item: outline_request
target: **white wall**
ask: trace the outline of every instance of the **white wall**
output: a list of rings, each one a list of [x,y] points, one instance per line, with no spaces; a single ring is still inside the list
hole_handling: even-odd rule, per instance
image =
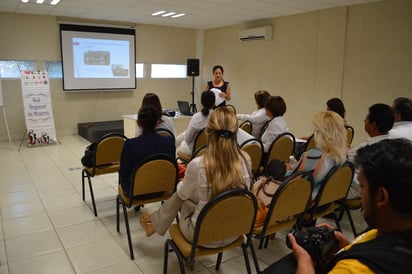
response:
[[[334,97],[342,97],[347,109],[347,122],[355,127],[355,144],[367,138],[363,128],[363,122],[369,106],[375,103],[382,102],[390,105],[395,97],[404,96],[412,97],[412,0],[390,0],[368,4],[337,8],[297,15],[215,29],[206,31],[202,78],[211,78],[211,68],[216,64],[222,64],[225,70],[225,79],[232,83],[232,104],[237,106],[238,112],[248,113],[255,109],[253,95],[256,90],[265,89],[274,95],[280,95],[285,99],[288,109],[285,115],[292,133],[298,136],[311,134],[311,118],[313,113],[325,109],[327,99]],[[266,25],[273,25],[273,40],[263,41],[240,42],[238,38],[239,30]]]

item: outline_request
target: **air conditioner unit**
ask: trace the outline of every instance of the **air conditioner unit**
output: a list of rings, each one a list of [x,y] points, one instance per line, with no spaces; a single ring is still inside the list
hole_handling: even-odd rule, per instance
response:
[[[263,26],[265,27],[260,27],[256,28],[241,30],[239,33],[239,39],[242,41],[261,40],[271,40],[272,38],[272,26]]]

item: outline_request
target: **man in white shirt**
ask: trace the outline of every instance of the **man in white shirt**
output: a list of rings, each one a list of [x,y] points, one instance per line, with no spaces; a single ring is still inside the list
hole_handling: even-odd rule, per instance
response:
[[[364,121],[364,128],[369,136],[367,140],[359,144],[355,147],[350,149],[348,152],[348,160],[353,162],[358,150],[363,147],[369,145],[373,144],[385,139],[390,139],[389,131],[390,131],[394,124],[394,113],[391,107],[385,104],[378,103],[371,106],[367,115]],[[355,175],[348,194],[347,198],[351,199],[352,198],[359,197],[359,183],[357,179],[358,170],[357,169]]]
[[[392,138],[406,138],[412,141],[412,99],[404,97],[399,97],[394,100],[392,107],[394,114],[395,122],[393,127],[389,133]]]

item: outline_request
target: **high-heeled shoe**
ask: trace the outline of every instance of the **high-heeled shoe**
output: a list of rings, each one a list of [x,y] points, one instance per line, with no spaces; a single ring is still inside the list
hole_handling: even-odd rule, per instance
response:
[[[150,216],[147,212],[143,212],[140,218],[140,223],[142,227],[145,231],[146,232],[146,236],[149,237],[155,233],[156,232],[150,220]]]

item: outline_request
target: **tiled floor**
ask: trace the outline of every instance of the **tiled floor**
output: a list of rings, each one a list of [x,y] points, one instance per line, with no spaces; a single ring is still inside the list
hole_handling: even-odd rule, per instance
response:
[[[17,274],[28,273],[32,274],[99,273],[162,273],[164,240],[168,237],[155,235],[148,239],[138,222],[139,213],[130,212],[133,246],[135,253],[135,261],[130,260],[124,225],[123,221],[121,225],[121,233],[116,233],[115,200],[117,189],[117,175],[103,175],[93,179],[99,217],[95,218],[91,209],[89,190],[87,190],[86,203],[81,200],[81,171],[80,158],[89,141],[77,136],[65,136],[58,139],[62,144],[32,148],[24,146],[18,152],[18,143],[11,149],[7,142],[0,142],[0,257],[1,261],[0,272],[4,274]],[[279,233],[274,241],[271,241],[267,249],[258,251],[259,262],[262,268],[275,261],[289,251],[284,243],[284,233]],[[244,263],[241,250],[224,253],[223,260],[219,273],[245,273]],[[193,273],[214,273],[215,255],[198,259]],[[179,273],[177,261],[173,253],[169,258],[169,273]],[[358,211],[353,213],[359,229],[365,226]],[[154,204],[143,209],[150,212],[157,208],[160,204]],[[343,229],[351,235],[347,221],[343,220]]]

